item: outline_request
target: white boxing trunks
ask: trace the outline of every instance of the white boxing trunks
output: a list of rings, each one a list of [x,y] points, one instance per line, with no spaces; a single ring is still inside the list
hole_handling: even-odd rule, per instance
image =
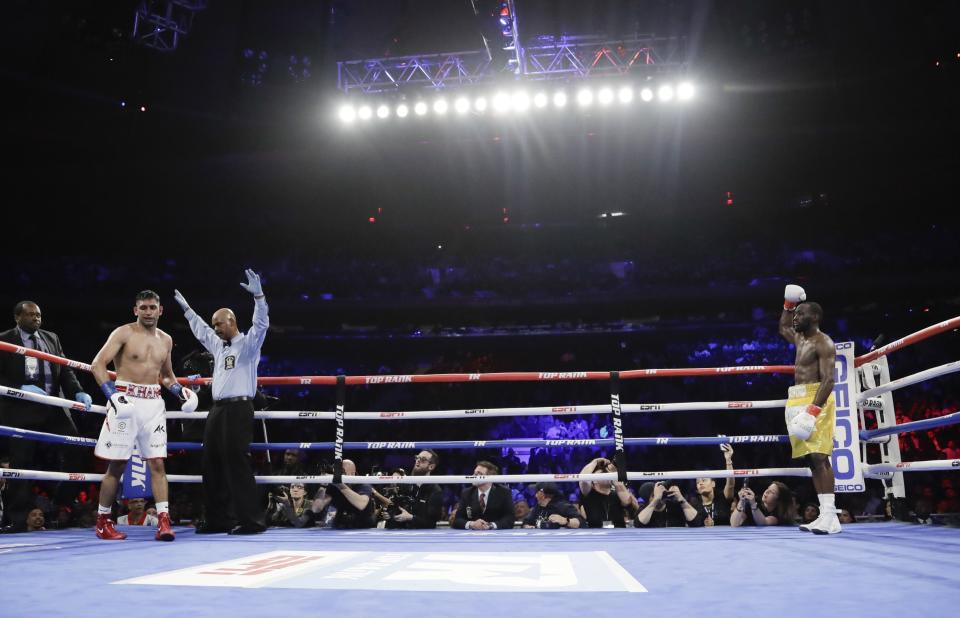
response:
[[[135,444],[138,448],[140,456],[145,459],[167,458],[167,438],[165,412],[165,404],[160,394],[159,384],[145,385],[117,380],[116,387],[132,405],[132,411],[120,417],[111,406],[102,427],[95,449],[95,455],[103,459],[125,461],[131,457]]]

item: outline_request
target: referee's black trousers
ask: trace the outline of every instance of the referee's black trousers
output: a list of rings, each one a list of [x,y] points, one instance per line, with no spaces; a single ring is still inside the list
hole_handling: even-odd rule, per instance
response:
[[[252,401],[236,401],[227,403],[214,402],[207,419],[204,431],[202,459],[202,469],[207,525],[213,527],[228,527],[238,524],[244,526],[265,526],[265,509],[261,502],[255,480],[249,447],[252,437],[254,410]]]

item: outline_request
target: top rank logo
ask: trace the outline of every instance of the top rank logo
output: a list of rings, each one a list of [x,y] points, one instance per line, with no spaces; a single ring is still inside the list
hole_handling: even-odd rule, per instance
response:
[[[538,379],[547,380],[556,379],[556,380],[579,379],[587,378],[587,372],[538,372]]]
[[[368,384],[402,383],[413,383],[413,376],[409,375],[379,375],[377,376],[365,376],[365,383]]]

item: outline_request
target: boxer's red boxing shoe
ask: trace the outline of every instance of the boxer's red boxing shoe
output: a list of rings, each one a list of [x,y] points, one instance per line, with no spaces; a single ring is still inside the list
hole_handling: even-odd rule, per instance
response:
[[[122,540],[126,538],[127,534],[116,530],[113,523],[106,514],[98,514],[95,528],[97,537],[106,540]]]
[[[168,513],[164,512],[158,514],[159,523],[157,532],[154,538],[159,541],[173,541],[175,538],[175,534],[171,527],[170,521]]]

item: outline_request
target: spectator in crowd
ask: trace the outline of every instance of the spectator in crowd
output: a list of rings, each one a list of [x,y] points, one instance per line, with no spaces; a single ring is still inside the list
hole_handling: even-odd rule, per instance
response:
[[[842,524],[846,524],[855,523],[855,519],[849,510],[850,509],[842,508],[837,516]]]
[[[956,513],[960,512],[960,501],[957,496],[957,491],[951,487],[943,489],[943,499],[937,503],[936,513]]]
[[[317,515],[312,508],[312,501],[307,498],[307,492],[304,484],[295,482],[289,486],[289,490],[282,486],[278,487],[273,494],[273,504],[267,514],[267,524],[273,526],[302,528],[314,526]]]
[[[664,482],[647,482],[642,485],[638,491],[638,501],[644,505],[640,510],[635,521],[635,527],[644,528],[675,527],[703,527],[703,520],[697,510],[686,500],[677,484],[672,484],[668,487]]]
[[[514,522],[514,513],[510,490],[506,487],[477,479],[472,486],[462,492],[453,525],[455,529],[484,530],[512,529]],[[499,474],[499,467],[488,461],[479,461],[474,470],[473,475],[480,477]]]
[[[769,484],[765,490],[759,503],[756,499],[755,493],[745,484],[738,494],[739,501],[731,516],[730,524],[732,527],[757,526],[795,525],[796,511],[793,493],[784,483],[777,481]]]
[[[527,516],[530,513],[531,509],[529,505],[526,500],[517,500],[514,504],[514,516],[515,522],[522,522]]]
[[[303,462],[303,453],[298,449],[285,449],[282,459],[275,473],[278,476],[299,476],[305,474]]]
[[[15,388],[38,395],[64,396],[81,403],[89,411],[93,399],[84,392],[72,368],[26,355],[2,353],[0,357],[0,385]],[[79,433],[69,410],[16,398],[0,397],[0,425],[76,437]],[[57,333],[41,328],[42,320],[41,310],[35,302],[25,300],[17,303],[12,311],[16,327],[0,333],[0,340],[24,348],[63,357],[65,354]],[[10,484],[6,504],[11,520],[22,526],[28,514],[35,505],[31,481],[15,481]],[[11,467],[17,469],[34,469],[38,452],[48,447],[43,443],[28,439],[10,439],[8,448]],[[65,445],[55,446],[57,456],[57,471],[76,472],[81,470],[85,455],[82,447]],[[75,483],[63,482],[58,485],[53,496],[53,504],[58,507],[70,507],[78,489]]]
[[[587,527],[598,528],[625,527],[626,514],[638,512],[639,504],[625,483],[617,481],[595,481],[593,482],[579,482],[580,496],[580,512]],[[586,464],[580,474],[609,473],[616,473],[616,467],[608,458],[595,458]]]
[[[443,493],[437,485],[424,483],[417,485],[400,485],[395,495],[386,508],[389,517],[385,527],[390,528],[422,529],[435,528],[442,515],[442,507]],[[439,464],[439,456],[433,449],[426,449],[419,452],[415,457],[412,475],[420,477],[431,475]]]
[[[929,500],[925,498],[920,498],[915,503],[910,519],[911,523],[924,524],[932,524],[932,506]]]
[[[321,485],[312,503],[312,509],[315,514],[319,514],[332,505],[336,510],[333,522],[333,527],[339,529],[354,529],[371,528],[376,525],[374,501],[372,497],[373,487],[367,484],[350,485],[342,484]],[[356,464],[351,460],[345,458],[342,462],[342,473],[346,476],[355,476],[357,473]]]
[[[699,502],[696,506],[704,526],[729,525],[730,509],[734,496],[734,480],[732,476],[726,479],[722,495],[718,496],[716,492],[716,482],[710,478],[696,478],[696,486]],[[720,444],[720,450],[722,451],[727,469],[732,471],[734,448],[729,444]]]
[[[146,499],[142,498],[131,498],[127,500],[128,513],[119,517],[117,521],[118,525],[134,525],[157,526],[159,522],[156,515],[151,515],[146,512]]]
[[[810,503],[805,504],[802,512],[801,521],[802,524],[808,524],[813,522],[820,516],[818,504]]]
[[[32,532],[45,530],[44,526],[45,522],[45,517],[43,511],[38,508],[33,508],[27,515],[25,519],[25,528],[26,532]]]
[[[950,439],[942,450],[945,459],[960,459],[960,447],[957,446],[957,440]]]
[[[563,498],[557,485],[553,483],[543,482],[536,485],[536,505],[523,521],[523,528],[537,528],[550,529],[569,528],[573,529],[580,528],[583,523],[582,516],[576,507]]]

